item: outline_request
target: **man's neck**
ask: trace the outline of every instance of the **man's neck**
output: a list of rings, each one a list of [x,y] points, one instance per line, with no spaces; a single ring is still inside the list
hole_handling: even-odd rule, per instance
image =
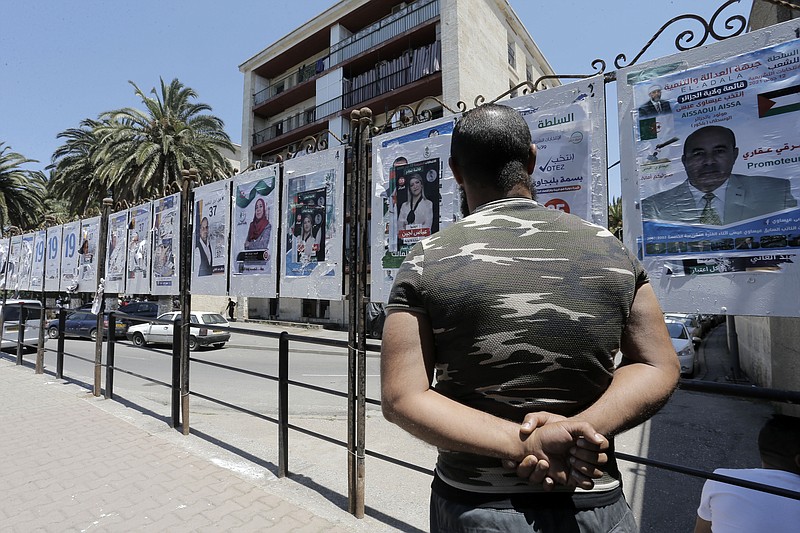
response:
[[[478,208],[483,205],[498,200],[513,198],[521,198],[532,199],[532,194],[530,188],[520,183],[519,183],[506,192],[493,188],[481,188],[477,190],[466,190],[467,198],[470,208],[470,212],[474,212]]]

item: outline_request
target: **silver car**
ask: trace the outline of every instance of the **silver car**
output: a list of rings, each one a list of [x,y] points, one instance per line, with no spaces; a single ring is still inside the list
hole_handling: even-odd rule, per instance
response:
[[[692,377],[695,373],[697,363],[695,351],[691,336],[685,324],[681,321],[666,319],[666,324],[668,332],[680,363],[680,372],[682,376]]]
[[[229,323],[221,314],[213,312],[192,311],[190,317],[191,323],[205,325],[209,327],[196,328],[192,327],[190,331],[189,348],[195,350],[202,346],[211,346],[221,349],[230,338],[230,332],[214,328],[219,327],[228,327]],[[143,346],[149,343],[173,344],[173,321],[180,316],[179,310],[162,314],[156,319],[167,321],[171,323],[145,323],[130,326],[126,333],[127,338],[136,346]]]

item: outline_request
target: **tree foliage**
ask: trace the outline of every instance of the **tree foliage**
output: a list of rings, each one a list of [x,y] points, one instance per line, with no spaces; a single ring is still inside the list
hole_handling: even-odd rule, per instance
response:
[[[95,160],[101,147],[96,131],[102,124],[99,120],[84,119],[78,128],[71,128],[58,134],[58,139],[65,139],[64,144],[57,148],[52,157],[52,163],[48,168],[52,169],[51,179],[48,183],[48,198],[51,203],[63,206],[69,215],[83,215],[89,207],[98,205],[108,193],[108,186],[99,174]]]
[[[623,222],[622,205],[622,197],[612,197],[608,207],[608,228],[618,239],[622,239]]]
[[[34,228],[42,222],[44,215],[45,184],[46,180],[43,172],[24,169],[20,166],[25,164],[37,162],[11,150],[4,142],[0,142],[0,227],[5,228],[12,225],[25,230]]]
[[[198,169],[201,183],[224,179],[232,174],[232,167],[221,151],[234,149],[221,119],[209,114],[210,105],[194,102],[198,95],[175,78],[167,85],[162,78],[159,92],[154,87],[147,96],[134,82],[130,82],[145,109],[125,108],[101,113],[96,120],[85,119],[79,127],[67,130],[58,135],[67,141],[54,153],[52,162],[53,176],[50,192],[52,196],[62,200],[72,214],[83,215],[90,206],[98,205],[109,192],[115,201],[123,200],[133,205],[143,199],[160,197],[168,194],[172,185],[181,183],[181,170],[190,167]]]

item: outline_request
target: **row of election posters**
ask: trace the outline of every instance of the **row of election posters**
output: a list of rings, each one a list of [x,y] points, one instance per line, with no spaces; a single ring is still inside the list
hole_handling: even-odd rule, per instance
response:
[[[0,287],[10,291],[61,291],[76,292],[79,286],[86,292],[94,292],[96,288],[96,253],[98,244],[100,217],[95,217],[81,221],[76,221],[63,225],[9,238],[0,239]]]
[[[196,187],[193,198],[191,291],[198,294],[273,297],[277,295],[277,279],[281,275],[282,295],[289,297],[341,299],[343,281],[344,189],[344,147],[339,147],[286,162],[283,166],[284,180],[280,181],[280,164],[242,173],[234,178]],[[180,194],[173,195],[109,214],[108,223],[107,254],[103,289],[106,294],[178,295],[179,291],[180,225]],[[97,254],[101,218],[95,217],[0,240],[0,283],[5,290],[91,293],[97,290]]]
[[[192,209],[191,291],[196,294],[272,297],[278,296],[314,299],[341,299],[343,294],[344,220],[344,146],[290,159],[281,165],[268,166],[195,188]],[[451,116],[373,138],[372,218],[370,228],[373,301],[385,302],[397,269],[412,246],[462,218],[464,201],[448,164],[451,134],[459,116]],[[603,80],[599,77],[540,93],[522,96],[506,102],[523,113],[538,149],[536,169],[530,180],[543,207],[567,211],[599,224],[606,224]],[[180,197],[176,194],[111,214],[109,218],[104,293],[178,295],[178,268],[180,253]],[[42,250],[47,252],[42,274],[22,278],[13,273],[5,277],[6,287],[13,290],[41,290],[28,279],[43,279],[47,291],[94,292],[99,218],[65,224],[42,232]],[[24,242],[15,236],[8,244],[9,264],[19,264]],[[36,249],[37,236],[32,234],[30,249]]]

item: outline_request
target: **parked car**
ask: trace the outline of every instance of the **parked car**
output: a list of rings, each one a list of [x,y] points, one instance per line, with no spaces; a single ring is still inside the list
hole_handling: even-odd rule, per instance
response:
[[[138,302],[130,302],[121,306],[117,310],[117,312],[136,317],[146,319],[155,318],[159,315],[158,303],[149,301],[140,301]],[[120,317],[116,320],[124,325],[124,332],[127,332],[128,327],[132,325],[141,324],[146,322]]]
[[[695,346],[699,345],[708,328],[704,324],[701,320],[700,315],[696,314],[674,313],[665,313],[664,319],[682,322],[686,326]]]
[[[191,328],[189,343],[189,349],[195,350],[202,346],[211,346],[221,349],[230,338],[230,333],[227,331],[212,329],[216,327],[226,327],[230,324],[221,314],[214,312],[192,311],[190,317],[191,323],[207,325],[212,327]],[[132,325],[128,328],[126,336],[135,346],[143,346],[149,343],[158,343],[171,344],[173,340],[173,321],[180,316],[179,310],[158,315],[158,320],[170,321],[168,324],[156,323],[147,323]]]
[[[40,329],[40,319],[42,311],[42,307],[40,302],[36,300],[7,299],[4,304],[0,303],[0,313],[2,313],[3,321],[2,339],[0,342],[0,349],[5,350],[16,350],[20,326],[20,310],[22,309],[22,319],[24,326],[23,342],[29,346],[33,345],[38,346],[39,333]]]
[[[67,337],[88,338],[95,341],[97,333],[97,315],[87,311],[72,311],[67,314],[65,318],[64,335]],[[59,332],[59,323],[58,318],[48,321],[46,329],[48,337],[52,339],[58,338]],[[124,325],[118,322],[115,327],[115,337],[124,337]],[[107,315],[104,320],[104,337],[107,337],[108,323]]]
[[[691,378],[695,373],[697,363],[696,360],[696,355],[692,338],[686,325],[681,321],[668,319],[665,322],[674,348],[680,363],[680,374]]]

